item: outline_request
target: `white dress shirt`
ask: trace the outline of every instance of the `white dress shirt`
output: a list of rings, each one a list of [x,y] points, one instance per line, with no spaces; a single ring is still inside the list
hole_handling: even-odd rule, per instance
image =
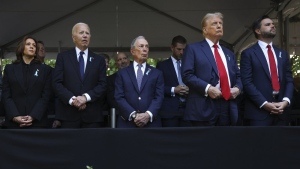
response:
[[[219,46],[219,42],[217,43],[218,49],[218,51],[220,55],[222,60],[227,74],[229,85],[230,87],[231,85],[230,77],[228,72],[227,61],[224,53],[220,45]],[[214,52],[215,48],[213,47],[214,43],[210,40],[206,38],[206,40],[208,43],[213,54],[214,57]],[[209,87],[212,85],[210,84],[208,84],[205,90],[205,96],[208,96],[207,92]],[[220,90],[220,80],[219,80],[217,85],[215,87],[219,88]]]

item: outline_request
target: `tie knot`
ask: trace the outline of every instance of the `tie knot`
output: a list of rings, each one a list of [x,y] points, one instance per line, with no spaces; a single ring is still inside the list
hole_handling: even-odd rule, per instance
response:
[[[213,45],[214,48],[218,48],[218,45],[216,44]]]
[[[82,50],[80,53],[80,56],[83,56],[84,52]]]
[[[270,49],[272,47],[269,45],[267,45],[267,48]]]
[[[181,60],[179,60],[175,61],[179,64],[181,63]]]
[[[144,66],[142,64],[138,64],[139,69],[140,68]]]

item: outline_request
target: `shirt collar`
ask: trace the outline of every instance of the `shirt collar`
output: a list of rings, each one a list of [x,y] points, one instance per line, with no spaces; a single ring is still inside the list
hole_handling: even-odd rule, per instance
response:
[[[214,44],[212,41],[207,38],[205,38],[210,47],[212,48]],[[218,48],[220,48],[219,41],[217,44]]]
[[[177,63],[177,61],[172,55],[171,58],[173,63]],[[179,61],[180,61],[180,60],[179,59]]]
[[[77,56],[79,56],[79,53],[82,51],[77,47],[75,47]],[[86,56],[87,56],[88,51],[88,47],[87,49],[83,51]]]
[[[133,62],[134,68],[137,67],[138,63],[135,61]],[[146,62],[142,63],[143,67],[141,68],[145,68],[146,66]]]
[[[272,42],[269,44],[267,44],[267,43],[260,40],[258,40],[258,42],[259,46],[263,49],[267,49],[267,45],[270,45],[272,49]]]

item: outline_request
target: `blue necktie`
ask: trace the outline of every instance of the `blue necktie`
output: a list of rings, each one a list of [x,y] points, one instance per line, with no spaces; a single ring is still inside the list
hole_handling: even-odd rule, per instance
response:
[[[181,61],[180,60],[176,60],[178,61],[175,63],[177,63],[177,67],[178,79],[179,85],[185,85],[182,80],[181,73],[181,64],[180,66]],[[185,102],[185,98],[182,96],[180,96],[180,98],[181,102]]]
[[[141,67],[143,67],[143,65],[142,64],[138,64],[137,76],[137,80],[139,91],[140,89],[140,88],[143,76],[143,71],[142,73]]]
[[[180,65],[181,61],[179,60],[177,60],[177,67],[178,77],[178,81],[180,85],[184,85],[184,84],[182,80],[181,73],[181,66]]]
[[[84,75],[84,61],[83,56],[84,52],[81,51],[80,53],[79,60],[79,65],[81,78],[83,81]]]

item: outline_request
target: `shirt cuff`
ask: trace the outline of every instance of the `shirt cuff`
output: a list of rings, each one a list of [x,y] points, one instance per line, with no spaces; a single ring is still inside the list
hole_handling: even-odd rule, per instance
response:
[[[291,102],[290,104],[290,99],[286,97],[285,98],[284,96],[283,101],[287,101],[289,104],[290,106]]]
[[[207,90],[208,92],[208,90],[211,85],[212,84],[208,84],[205,89],[205,97],[209,96],[208,95]]]
[[[86,97],[87,101],[87,102],[91,101],[91,97],[86,93],[82,94]]]
[[[69,103],[72,107],[73,99],[73,98],[77,98],[74,96],[70,98]]]
[[[136,114],[136,111],[133,111],[129,116],[128,120],[131,121],[132,121],[132,116],[135,112]]]
[[[261,108],[268,102],[266,101],[259,107]]]
[[[172,87],[171,90],[171,96],[174,97],[175,97],[175,91],[174,93],[175,87]]]
[[[153,120],[153,115],[150,111],[146,111],[146,113],[148,113],[150,117],[150,122],[154,121]]]

